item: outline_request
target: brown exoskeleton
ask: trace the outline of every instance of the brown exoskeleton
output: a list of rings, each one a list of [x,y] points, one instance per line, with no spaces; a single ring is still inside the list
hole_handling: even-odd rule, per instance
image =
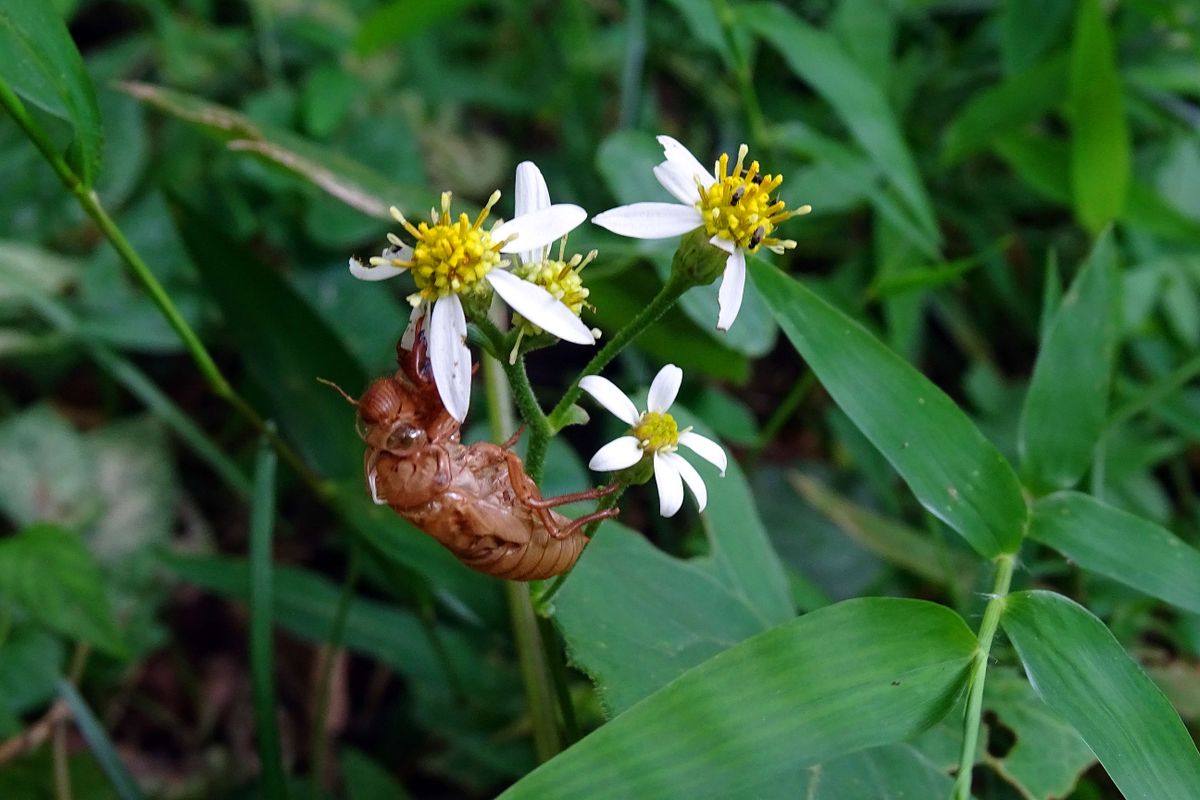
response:
[[[368,486],[375,503],[386,504],[445,546],[468,567],[497,577],[523,581],[543,579],[562,574],[575,563],[587,542],[583,526],[618,514],[618,509],[600,510],[572,520],[553,510],[558,505],[601,497],[617,488],[613,486],[545,499],[526,472],[522,460],[511,450],[521,431],[504,444],[478,443],[467,446],[460,442],[460,424],[446,410],[439,397],[426,356],[424,337],[419,337],[411,350],[396,348],[401,369],[392,376],[375,379],[356,403],[360,433],[367,445],[364,467]]]

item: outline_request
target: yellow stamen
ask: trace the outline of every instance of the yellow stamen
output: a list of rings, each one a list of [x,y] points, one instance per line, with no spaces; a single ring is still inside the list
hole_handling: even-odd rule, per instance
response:
[[[795,241],[775,238],[771,234],[778,225],[790,218],[808,213],[812,208],[806,205],[789,212],[781,199],[772,200],[771,196],[783,182],[782,176],[761,173],[759,161],[752,161],[746,168],[747,144],[739,147],[732,173],[729,169],[730,154],[722,154],[716,164],[717,181],[708,186],[698,184],[700,199],[696,205],[704,220],[706,233],[710,236],[718,236],[752,253],[764,246],[775,252],[794,247]]]
[[[413,299],[432,300],[452,294],[465,294],[484,289],[483,278],[493,269],[506,263],[499,252],[504,243],[494,241],[483,225],[501,194],[496,191],[473,222],[462,212],[456,220],[451,213],[452,193],[442,192],[439,209],[431,209],[429,222],[422,221],[413,226],[396,207],[391,208],[391,214],[414,240],[411,260],[389,259],[372,259],[372,263],[388,263],[409,268],[418,290]],[[387,238],[396,248],[403,247],[403,242],[392,233]]]
[[[643,450],[651,453],[672,452],[677,449],[680,432],[676,421],[669,413],[648,412],[642,415],[632,432],[633,437],[637,438]]]

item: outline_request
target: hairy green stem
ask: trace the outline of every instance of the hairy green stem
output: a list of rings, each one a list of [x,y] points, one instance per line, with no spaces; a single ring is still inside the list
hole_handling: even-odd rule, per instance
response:
[[[625,326],[610,339],[575,378],[561,399],[547,417],[551,431],[557,431],[565,424],[568,412],[581,395],[580,383],[584,377],[597,374],[606,366],[629,344],[670,309],[683,293],[695,284],[673,273],[656,296]],[[532,474],[535,467],[540,474],[541,464],[533,461],[532,457],[527,459],[527,466]]]
[[[519,665],[532,723],[535,751],[539,761],[547,761],[562,750],[562,739],[557,719],[554,680],[544,650],[542,637],[527,585],[505,580],[505,590],[511,617]],[[508,384],[505,379],[510,367],[485,353],[482,362],[490,423],[493,439],[500,441],[506,438],[515,427]],[[499,333],[498,328],[489,323],[492,332]],[[523,364],[519,374],[524,375]]]
[[[995,559],[996,569],[992,592],[986,607],[978,636],[978,647],[971,667],[964,727],[964,736],[958,773],[954,790],[954,800],[970,800],[972,776],[979,733],[983,696],[991,647],[1008,594],[1016,556],[1007,553]]]

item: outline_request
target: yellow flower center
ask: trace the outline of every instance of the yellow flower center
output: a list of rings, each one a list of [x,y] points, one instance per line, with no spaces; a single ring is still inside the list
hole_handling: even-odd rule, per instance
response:
[[[648,411],[642,415],[633,431],[643,450],[650,453],[665,452],[672,452],[677,448],[679,439],[679,429],[676,421],[670,414]]]
[[[422,221],[414,227],[395,207],[390,211],[415,241],[411,260],[384,259],[393,265],[409,268],[419,291],[409,301],[433,300],[453,294],[462,295],[485,288],[480,281],[493,269],[504,264],[500,251],[506,242],[493,240],[489,230],[484,230],[482,226],[500,195],[497,190],[473,222],[464,212],[455,219],[450,212],[451,192],[443,192],[441,196],[441,211],[431,210],[431,222]],[[396,247],[401,244],[398,238],[389,235],[389,239]]]
[[[558,260],[548,259],[540,262],[520,265],[512,270],[514,274],[543,288],[561,302],[577,316],[581,314],[590,292],[583,284],[580,273],[598,254],[594,249],[585,256],[576,254],[569,260],[563,260],[561,247]],[[518,314],[513,314],[513,323],[531,336],[543,333],[541,329]]]
[[[703,217],[706,233],[729,241],[749,252],[753,253],[763,246],[777,253],[795,246],[795,241],[778,239],[770,235],[780,223],[792,217],[808,213],[812,208],[807,205],[788,211],[784,201],[769,197],[783,182],[782,176],[761,173],[758,160],[751,162],[748,168],[743,166],[749,148],[744,144],[739,148],[737,162],[729,172],[729,154],[722,154],[718,161],[718,180],[708,187],[700,186],[700,199],[696,205]]]

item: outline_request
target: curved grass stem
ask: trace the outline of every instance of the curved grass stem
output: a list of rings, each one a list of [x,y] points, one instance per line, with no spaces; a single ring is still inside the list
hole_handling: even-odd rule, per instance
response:
[[[21,100],[4,81],[0,79],[0,103],[41,153],[68,190],[122,258],[180,340],[212,391],[224,400],[260,434],[266,436],[274,450],[319,496],[328,497],[328,490],[291,447],[269,428],[265,420],[230,384],[198,336],[185,319],[162,285],[103,207],[96,193],[83,183],[55,148],[39,125],[29,114]]]

